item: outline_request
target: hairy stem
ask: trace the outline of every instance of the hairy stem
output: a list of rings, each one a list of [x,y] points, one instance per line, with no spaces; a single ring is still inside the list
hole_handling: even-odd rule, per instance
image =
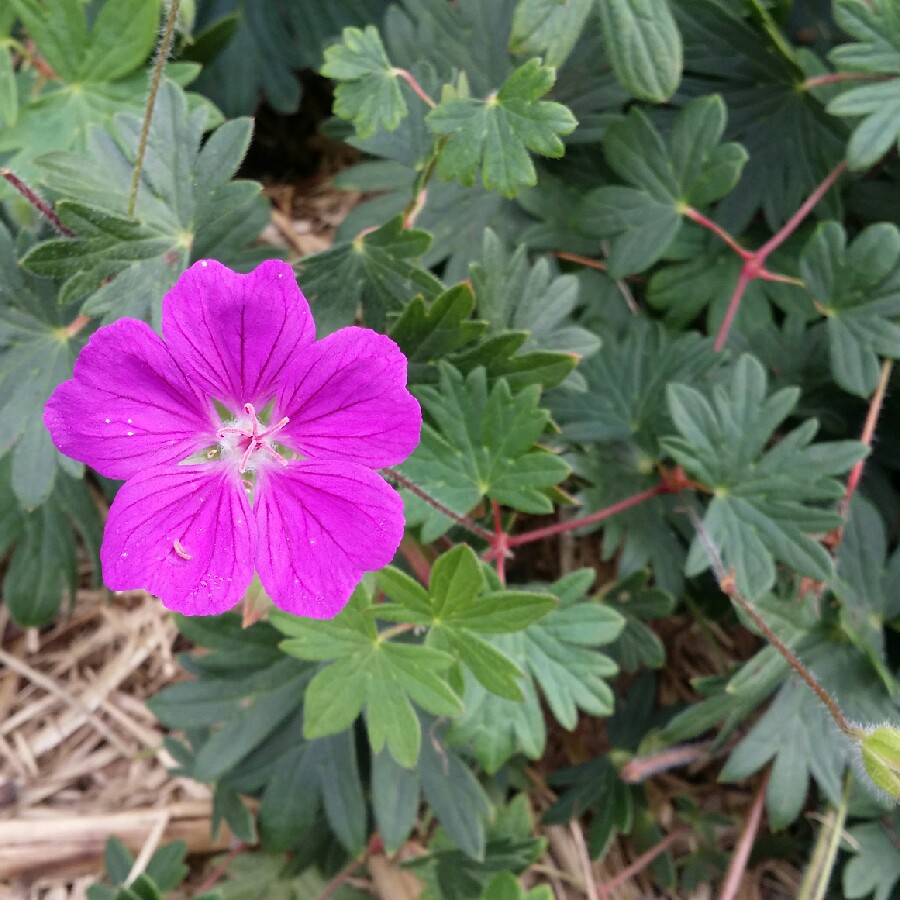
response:
[[[695,510],[690,506],[686,506],[685,510],[711,562],[713,571],[723,592],[736,603],[764,636],[824,705],[841,731],[855,741],[861,733],[847,721],[838,705],[822,686],[811,672],[769,626],[749,601],[745,599],[736,586],[733,573],[726,570],[723,560],[706,529]]]
[[[143,165],[155,103],[165,65],[172,45],[180,0],[169,0],[169,8],[162,35],[153,67],[148,97],[138,144],[128,205],[127,214],[131,219],[134,215]]]
[[[66,237],[75,237],[74,232],[63,224],[56,213],[48,203],[29,187],[10,170],[6,168],[0,168],[0,175],[35,209],[62,235]]]
[[[408,490],[417,497],[430,505],[441,513],[472,533],[489,543],[493,543],[494,537],[493,533],[468,517],[455,512],[431,496],[425,491],[394,468],[386,467],[380,470],[388,477],[402,487]]]

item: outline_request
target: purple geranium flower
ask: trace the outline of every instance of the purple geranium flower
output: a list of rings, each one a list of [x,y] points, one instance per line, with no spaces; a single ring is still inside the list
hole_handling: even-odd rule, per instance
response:
[[[239,602],[256,571],[274,603],[288,612],[319,618],[332,617],[342,608],[364,572],[389,564],[403,534],[402,500],[373,469],[404,461],[420,440],[421,410],[406,388],[406,359],[391,339],[366,329],[349,326],[316,343],[311,313],[288,264],[269,260],[247,275],[239,275],[216,261],[204,260],[187,269],[163,301],[162,339],[144,322],[124,318],[96,331],[76,362],[73,378],[58,387],[47,403],[44,420],[58,449],[113,479],[127,479],[111,507],[101,550],[105,581],[112,590],[147,589],[169,607],[190,615],[219,614]]]

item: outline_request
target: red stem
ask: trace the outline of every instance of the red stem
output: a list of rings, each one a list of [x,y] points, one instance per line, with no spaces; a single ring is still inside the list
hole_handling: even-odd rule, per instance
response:
[[[639,493],[611,505],[595,513],[585,517],[569,520],[520,534],[508,537],[506,543],[509,548],[515,547],[560,534],[601,521],[635,506],[652,498],[670,492],[671,488],[667,484],[660,482],[652,487]]]
[[[430,581],[431,565],[420,546],[408,537],[404,537],[401,541],[399,549],[417,578],[427,587]]]
[[[882,364],[881,374],[874,394],[871,401],[860,439],[867,447],[871,447],[877,423],[883,404],[893,365],[892,360],[885,360]],[[850,503],[861,479],[865,463],[864,459],[855,463],[849,474],[845,494],[840,506],[840,514],[846,519]]]
[[[651,849],[640,856],[630,865],[620,872],[611,880],[599,886],[597,892],[598,900],[607,900],[609,892],[627,883],[636,875],[653,862],[655,858],[667,850],[680,839],[689,835],[691,831],[685,827],[671,833]]]
[[[698,211],[691,207],[686,207],[682,211],[685,216],[698,224],[714,233],[734,251],[737,255],[746,260],[752,257],[752,252],[747,250],[739,245],[733,237],[716,223]]]
[[[734,900],[738,895],[743,875],[761,823],[767,787],[770,775],[768,768],[759,783],[754,795],[750,812],[735,849],[718,900]]]
[[[753,280],[760,278],[765,280],[780,281],[790,280],[785,276],[774,275],[765,270],[765,263],[769,255],[777,249],[797,228],[833,185],[846,167],[846,161],[841,161],[816,188],[784,225],[764,244],[754,252],[748,255],[730,237],[725,241],[745,260],[740,276],[730,299],[727,311],[715,341],[714,348],[717,352],[724,347],[747,285]],[[709,227],[722,237],[724,233],[718,226],[701,216],[693,215],[685,209],[684,214],[705,227]]]
[[[410,72],[404,69],[395,66],[392,70],[393,74],[404,79],[417,96],[431,108],[435,108],[437,104],[427,93],[421,86]]]
[[[735,286],[714,344],[714,348],[716,352],[720,351],[724,346],[746,289],[753,277],[748,270],[748,262],[745,262]]]
[[[801,83],[800,88],[804,90],[809,90],[827,85],[849,81],[863,80],[868,81],[877,81],[888,80],[894,76],[883,74],[856,72],[837,72],[814,77],[807,79]]]
[[[34,191],[30,188],[10,170],[6,168],[0,168],[0,175],[16,190],[24,197],[26,201],[42,215],[62,235],[68,237],[75,237],[74,232],[63,224],[54,210]]]
[[[494,538],[492,542],[493,548],[498,551],[495,562],[497,574],[502,584],[506,584],[505,569],[505,564],[506,550],[509,546],[509,539],[504,530],[503,526],[500,506],[497,501],[492,499],[491,501],[493,514],[494,528]]]
[[[846,168],[846,161],[841,161],[829,174],[796,211],[782,228],[754,254],[759,260],[761,268],[767,257],[789,237],[829,190]]]

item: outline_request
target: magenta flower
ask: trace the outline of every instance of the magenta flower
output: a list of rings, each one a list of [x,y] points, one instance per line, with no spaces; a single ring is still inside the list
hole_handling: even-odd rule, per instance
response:
[[[288,612],[323,619],[337,614],[364,573],[390,563],[405,527],[400,497],[373,469],[402,462],[418,444],[422,411],[406,388],[406,359],[390,338],[360,327],[345,328],[316,343],[312,315],[288,264],[272,260],[243,276],[210,259],[197,263],[184,273],[163,301],[162,339],[144,322],[124,318],[96,331],[76,362],[73,378],[58,387],[47,403],[44,420],[58,449],[113,479],[126,479],[110,509],[101,551],[105,582],[111,590],[147,589],[171,608],[189,615],[217,615],[241,600],[256,571],[274,603]]]

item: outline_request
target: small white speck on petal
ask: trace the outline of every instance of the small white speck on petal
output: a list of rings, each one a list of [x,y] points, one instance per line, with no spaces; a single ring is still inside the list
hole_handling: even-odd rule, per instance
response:
[[[110,418],[106,418],[105,421],[105,423],[109,424],[111,422]]]
[[[208,263],[205,260],[200,262],[202,267],[207,267]]]
[[[127,434],[127,436],[133,436],[134,434],[134,432],[132,431],[128,431]]]
[[[127,424],[132,424],[132,419],[130,418],[127,419]]]

